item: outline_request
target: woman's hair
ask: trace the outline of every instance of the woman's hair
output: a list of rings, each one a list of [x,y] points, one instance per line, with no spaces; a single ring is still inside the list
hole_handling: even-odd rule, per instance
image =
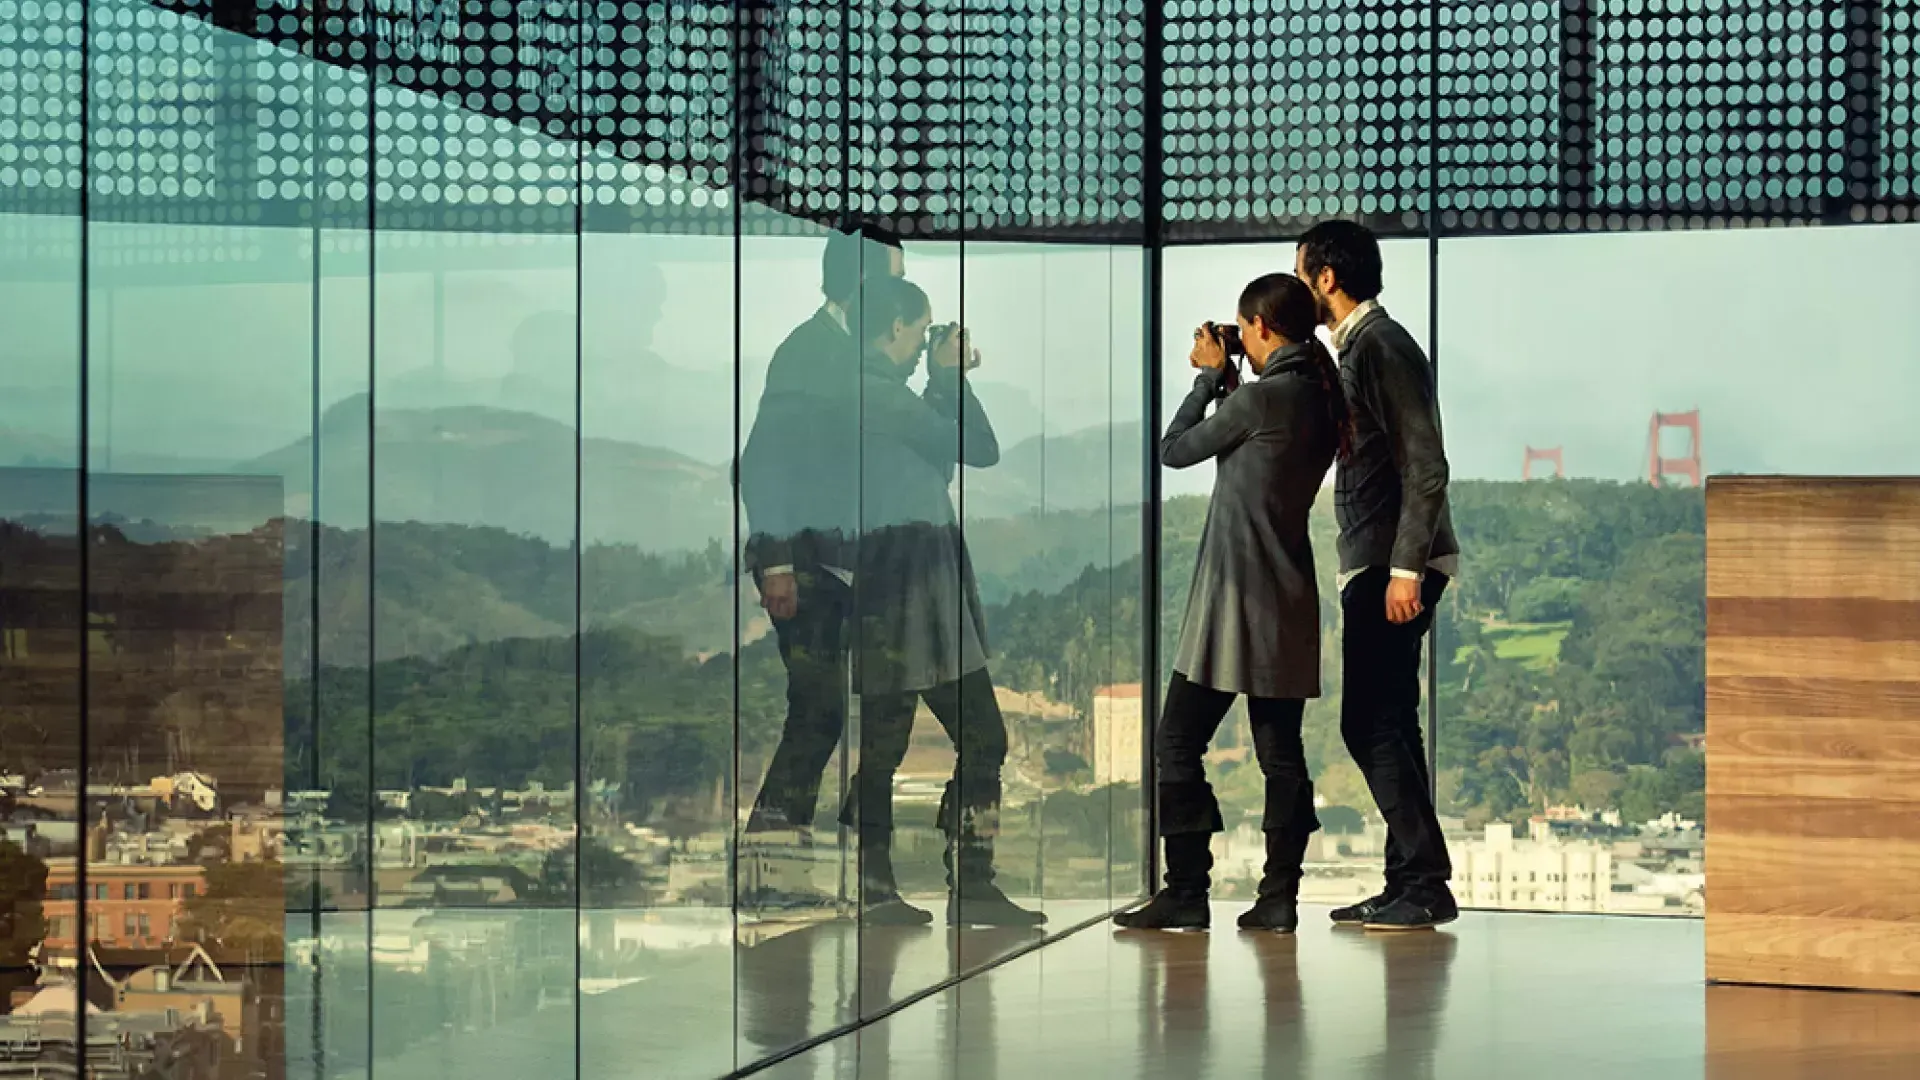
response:
[[[859,290],[858,316],[863,344],[870,345],[890,333],[896,321],[911,325],[930,311],[930,300],[920,287],[903,278],[881,277],[864,280]]]
[[[1274,273],[1257,278],[1246,286],[1239,299],[1238,315],[1250,322],[1257,318],[1272,332],[1281,336],[1288,342],[1306,347],[1328,402],[1329,419],[1338,436],[1337,456],[1344,460],[1352,449],[1352,422],[1336,363],[1315,333],[1320,321],[1320,309],[1313,294],[1306,284],[1290,274]]]

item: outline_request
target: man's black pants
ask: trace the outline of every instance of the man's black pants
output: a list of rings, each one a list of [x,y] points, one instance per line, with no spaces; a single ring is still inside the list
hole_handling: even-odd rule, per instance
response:
[[[1407,624],[1392,624],[1385,615],[1389,569],[1367,569],[1348,581],[1341,594],[1344,617],[1341,728],[1344,742],[1367,782],[1388,829],[1385,857],[1386,892],[1392,896],[1403,892],[1434,893],[1445,889],[1451,867],[1433,798],[1433,785],[1422,736],[1420,706],[1422,644],[1448,582],[1444,574],[1427,571],[1421,589],[1422,612]]]
[[[749,819],[748,830],[785,827],[804,828],[813,823],[824,772],[846,725],[848,706],[847,679],[847,630],[852,600],[852,588],[828,574],[803,571],[797,575],[798,606],[793,619],[773,621],[779,648],[787,673],[787,713],[785,725]]]

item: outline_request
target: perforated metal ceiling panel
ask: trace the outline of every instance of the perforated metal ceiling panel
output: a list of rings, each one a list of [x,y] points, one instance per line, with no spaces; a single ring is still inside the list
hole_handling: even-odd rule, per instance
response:
[[[524,232],[635,228],[728,232],[742,198],[755,229],[807,228],[853,215],[882,219],[909,236],[1194,242],[1285,237],[1328,215],[1361,217],[1389,236],[1916,220],[1920,181],[1916,84],[1920,82],[1920,0],[740,0],[47,0],[47,32],[1,45],[22,75],[0,89],[21,125],[0,168],[12,208],[71,213],[83,149],[94,218],[190,224],[370,221],[383,228]],[[82,24],[95,35],[84,149],[75,130]]]

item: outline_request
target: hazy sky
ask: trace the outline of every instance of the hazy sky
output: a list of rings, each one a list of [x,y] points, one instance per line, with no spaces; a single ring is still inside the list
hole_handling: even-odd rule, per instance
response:
[[[374,240],[379,274],[369,283],[366,234],[329,234],[317,260],[307,230],[94,224],[87,232],[94,286],[87,353],[97,466],[117,468],[225,469],[307,436],[317,393],[322,409],[367,391],[369,368],[386,406],[495,405],[572,419],[577,325],[587,435],[668,447],[708,462],[724,460],[751,419],[768,356],[783,335],[818,305],[818,237],[747,238],[736,273],[733,238],[614,234],[507,237],[381,233]],[[1920,304],[1920,225],[1896,226],[1452,240],[1441,245],[1437,356],[1450,455],[1456,478],[1517,479],[1525,446],[1562,447],[1570,474],[1624,480],[1644,475],[1651,414],[1700,408],[1709,472],[1920,473]],[[1135,420],[1143,411],[1142,262],[1138,250],[972,244],[909,246],[909,274],[929,290],[939,319],[965,315],[987,360],[977,379],[1006,444]],[[76,220],[0,214],[5,281],[0,304],[0,462],[74,460],[79,369]],[[1261,273],[1293,266],[1286,244],[1173,249],[1166,258],[1161,376],[1169,415],[1192,380],[1184,360],[1194,323],[1230,315],[1240,286]],[[1385,303],[1421,340],[1434,347],[1426,241],[1388,243]],[[704,196],[658,169],[596,161],[631,182],[641,207]],[[453,111],[414,95],[388,93],[385,108],[420,117]],[[470,139],[474,153],[537,141],[497,123],[498,140]],[[1168,492],[1205,490],[1208,470],[1167,477]]]
[[[1563,446],[1570,474],[1623,480],[1643,475],[1652,412],[1701,409],[1708,471],[1823,473],[1920,472],[1920,304],[1920,226],[1447,241],[1442,246],[1438,359],[1449,449],[1456,477],[1517,478],[1524,446]],[[96,435],[120,453],[235,462],[266,453],[307,433],[314,377],[314,293],[306,234],[258,229],[244,239],[265,253],[246,270],[263,281],[235,284],[232,268],[180,267],[159,284],[116,287],[112,274],[98,274],[90,355]],[[987,359],[980,376],[1009,440],[1074,431],[1138,415],[1140,261],[1136,251],[969,245],[964,273],[954,245],[909,245],[910,274],[928,288],[942,319],[957,312],[964,277],[967,315]],[[407,382],[439,370],[456,402],[570,409],[573,376],[574,240],[568,236],[476,255],[463,239],[439,241],[388,261],[373,290],[378,377],[393,406],[409,405]],[[590,235],[585,242],[584,366],[592,402],[654,402],[658,363],[703,377],[667,407],[710,420],[711,436],[683,449],[706,460],[725,456],[732,439],[733,241],[725,238]],[[77,357],[72,260],[45,259],[37,282],[10,281],[0,296],[0,418],[8,430],[70,440]],[[776,341],[817,305],[818,239],[749,240],[739,275],[744,423]],[[1291,245],[1175,249],[1167,258],[1163,396],[1169,413],[1191,380],[1184,358],[1193,323],[1230,314],[1241,283],[1291,262]],[[364,255],[338,254],[319,290],[320,393],[328,404],[364,389],[369,328]],[[1386,306],[1431,348],[1426,243],[1388,244]],[[589,434],[647,443],[651,433],[641,414],[589,407]],[[92,229],[96,257],[117,244],[165,244],[165,230],[107,225]],[[557,394],[506,397],[516,371]],[[1169,478],[1172,491],[1206,484],[1203,472]],[[57,219],[14,220],[23,229],[60,227]]]

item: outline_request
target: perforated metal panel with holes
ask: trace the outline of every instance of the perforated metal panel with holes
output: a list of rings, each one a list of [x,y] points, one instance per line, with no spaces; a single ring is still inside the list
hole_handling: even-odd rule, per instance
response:
[[[1194,242],[1287,237],[1324,216],[1354,216],[1399,236],[1903,221],[1920,214],[1920,0],[680,0],[0,0],[45,15],[0,47],[15,77],[0,84],[9,130],[0,169],[8,209],[71,214],[84,171],[94,220],[206,225],[310,223],[506,233],[587,229],[728,232],[743,198],[750,230],[808,229],[853,215],[882,219],[909,236]],[[82,28],[91,28],[97,61],[81,72]],[[1146,236],[1150,197],[1165,226]],[[81,143],[82,81],[91,100]]]

